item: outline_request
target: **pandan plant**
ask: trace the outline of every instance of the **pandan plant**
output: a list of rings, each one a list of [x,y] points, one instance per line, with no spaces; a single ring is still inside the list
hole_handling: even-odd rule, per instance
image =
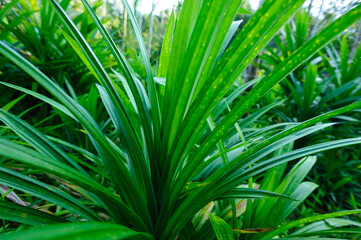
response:
[[[361,143],[361,137],[327,142],[294,150],[280,151],[294,141],[331,125],[322,121],[361,107],[361,103],[357,102],[305,121],[256,129],[252,123],[268,109],[255,110],[258,100],[295,69],[361,17],[361,6],[357,6],[322,30],[264,76],[230,93],[228,91],[244,70],[283,26],[287,23],[303,4],[304,0],[268,0],[256,11],[238,34],[234,35],[236,24],[232,24],[240,8],[241,0],[185,0],[178,16],[173,15],[166,32],[157,77],[153,73],[139,29],[128,2],[124,1],[137,37],[147,74],[147,79],[138,79],[86,0],[81,0],[108,45],[125,81],[120,84],[106,72],[80,32],[56,0],[48,0],[62,21],[61,32],[99,82],[97,87],[115,132],[108,135],[84,108],[52,79],[48,77],[4,41],[0,41],[0,53],[28,74],[51,94],[52,98],[6,83],[1,84],[17,89],[40,99],[78,122],[96,149],[96,153],[45,135],[19,118],[4,110],[0,110],[0,119],[22,140],[4,136],[0,141],[0,153],[4,158],[0,171],[0,184],[21,191],[65,209],[66,214],[40,211],[36,209],[7,201],[0,201],[0,215],[2,219],[30,225],[52,225],[6,234],[0,238],[7,239],[212,239],[266,239],[287,236],[289,229],[328,218],[360,213],[359,209],[317,216],[285,223],[267,222],[267,216],[257,212],[257,205],[278,207],[274,200],[298,201],[291,191],[283,191],[268,181],[261,186],[260,174],[293,160],[303,158],[324,150]],[[40,179],[34,179],[24,172],[6,166],[8,161],[15,161],[45,174],[72,191],[60,189]],[[306,237],[338,232],[324,229],[309,233]],[[70,148],[84,156],[81,162],[66,151]],[[264,179],[275,179],[274,184],[281,183],[281,177],[264,176]],[[242,211],[242,202],[246,198],[246,212]],[[254,229],[254,221],[263,224]],[[265,201],[260,203],[251,200],[260,198]],[[283,217],[287,208],[280,207]],[[351,228],[338,231],[352,232]],[[254,88],[247,92],[252,83]],[[294,184],[300,184],[300,178]]]

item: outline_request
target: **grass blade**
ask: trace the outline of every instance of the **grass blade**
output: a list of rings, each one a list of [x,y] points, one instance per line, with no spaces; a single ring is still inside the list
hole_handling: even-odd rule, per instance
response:
[[[126,239],[153,240],[155,239],[151,235],[144,233],[140,233],[125,227],[118,225],[110,223],[87,222],[70,223],[58,225],[52,225],[45,228],[36,228],[23,231],[7,235],[3,237],[0,237],[0,239],[15,240],[15,239],[32,240],[36,240],[41,239],[46,240],[67,239],[90,240],[96,240],[100,239],[104,240],[119,239],[117,240]]]
[[[67,221],[63,219],[58,217],[32,208],[19,205],[15,203],[9,202],[7,202],[0,200],[0,218],[3,219],[16,222],[28,224],[33,225],[39,225],[55,223],[67,222]],[[0,239],[2,238],[0,235]]]

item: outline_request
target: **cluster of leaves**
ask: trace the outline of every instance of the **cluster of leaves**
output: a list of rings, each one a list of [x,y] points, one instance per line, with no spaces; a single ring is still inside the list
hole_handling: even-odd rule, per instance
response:
[[[361,103],[355,99],[321,114],[317,113],[304,119],[256,128],[256,121],[284,101],[274,102],[258,109],[257,104],[273,87],[302,66],[319,51],[350,26],[361,18],[361,5],[354,8],[333,22],[307,41],[297,42],[297,48],[292,49],[263,76],[245,84],[234,85],[247,67],[301,7],[305,0],[270,0],[264,2],[238,33],[239,21],[234,22],[237,13],[245,13],[239,0],[185,0],[179,14],[172,13],[164,38],[157,77],[155,77],[138,24],[127,1],[123,1],[138,41],[146,75],[141,80],[111,37],[87,1],[81,0],[86,10],[82,15],[87,24],[102,35],[102,44],[106,44],[116,65],[116,70],[109,69],[100,54],[94,51],[87,36],[67,14],[63,5],[69,1],[44,0],[43,5],[61,28],[58,36],[76,52],[87,72],[99,82],[90,88],[91,102],[82,101],[73,90],[74,81],[63,88],[56,80],[59,76],[50,74],[35,65],[7,41],[0,41],[0,53],[46,90],[46,94],[4,82],[0,84],[39,99],[52,107],[54,114],[73,120],[86,143],[75,144],[55,136],[49,136],[20,118],[29,110],[13,116],[9,111],[20,99],[9,102],[0,112],[0,120],[5,124],[0,141],[0,154],[3,158],[0,170],[0,183],[3,189],[12,188],[22,192],[29,202],[23,200],[10,190],[6,191],[0,205],[0,211],[5,239],[215,239],[270,239],[275,237],[285,239],[360,233],[360,223],[337,217],[361,213],[359,209],[313,216],[293,221],[284,221],[318,185],[304,180],[316,161],[314,154],[328,150],[361,143],[361,138],[357,137],[319,142],[294,148],[295,141],[332,126],[328,120],[361,107]],[[5,220],[29,225],[58,224],[8,233]],[[314,66],[307,68],[308,86],[302,89],[312,100],[315,77]],[[292,166],[288,166],[291,160],[299,160]],[[299,106],[306,107],[312,103],[304,102]],[[5,198],[11,199],[17,203],[8,202]]]
[[[295,122],[302,121],[356,101],[360,101],[361,51],[361,44],[355,46],[355,52],[351,57],[348,34],[344,36],[327,46],[316,54],[307,62],[303,64],[292,73],[278,86],[281,88],[273,91],[272,98],[287,98],[283,105],[271,112],[280,118],[276,121]],[[360,173],[351,169],[358,169],[359,165],[358,148],[352,147],[344,150],[330,151],[320,155],[320,162],[311,177],[318,183],[323,185],[310,204],[313,208],[323,211],[329,211],[354,207],[359,198],[357,191],[359,184],[353,179],[358,179]],[[304,11],[299,11],[294,20],[289,23],[280,35],[275,37],[274,48],[268,47],[266,52],[261,56],[262,60],[260,66],[265,72],[272,66],[276,66],[307,41],[311,36],[310,25],[311,17]],[[335,125],[320,133],[314,134],[297,142],[296,147],[301,147],[312,143],[357,136],[359,132],[359,111],[354,111],[345,115],[341,115],[331,119]],[[352,191],[351,197],[344,197],[349,195]],[[269,95],[268,101],[272,101]],[[326,205],[324,199],[328,199]]]

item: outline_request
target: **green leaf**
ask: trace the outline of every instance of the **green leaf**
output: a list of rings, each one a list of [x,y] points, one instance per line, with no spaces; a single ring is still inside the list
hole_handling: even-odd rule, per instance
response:
[[[233,188],[233,189],[226,192],[219,197],[219,199],[235,198],[246,199],[257,199],[269,197],[276,198],[284,199],[294,201],[298,201],[298,200],[292,197],[287,196],[283,194],[276,193],[274,192],[256,189],[242,188]]]
[[[158,77],[162,77],[166,79],[169,66],[170,57],[172,45],[173,31],[174,33],[175,23],[175,16],[174,11],[172,11],[169,22],[167,27],[162,46],[162,49],[159,62]]]
[[[94,212],[84,205],[77,199],[74,198],[68,194],[52,186],[46,184],[17,172],[6,168],[0,167],[0,183],[13,188],[20,190],[24,192],[29,193],[40,198],[56,204],[67,209],[72,212],[78,214],[83,217],[90,220],[100,220],[100,217]]]
[[[151,219],[149,210],[153,210],[157,207],[154,201],[155,195],[150,178],[150,174],[148,170],[146,158],[142,150],[140,142],[142,140],[137,138],[134,127],[124,105],[119,96],[113,83],[87,42],[76,27],[75,25],[56,0],[48,0],[51,4],[74,41],[72,41],[74,49],[78,49],[77,52],[84,56],[96,75],[108,94],[121,120],[121,126],[118,127],[122,132],[122,136],[127,146],[129,152],[131,165],[133,166],[132,173],[136,180],[132,182],[129,171],[126,166],[119,161],[120,156],[117,152],[109,148],[108,141],[104,139],[104,136],[95,136],[92,134],[93,139],[100,139],[95,142],[101,145],[97,148],[102,150],[101,154],[108,157],[103,158],[110,161],[105,161],[105,165],[110,173],[115,184],[120,187],[122,191],[126,192],[126,202],[133,206],[132,208],[147,221],[148,226],[151,227]],[[88,120],[92,118],[88,116],[85,118],[76,118],[79,120]],[[145,205],[149,205],[146,211],[140,209]],[[137,192],[130,190],[135,188],[142,189]],[[92,132],[88,128],[87,132]]]
[[[347,40],[347,35],[343,36],[343,37],[341,41],[340,52],[340,69],[342,78],[341,82],[345,84],[348,80],[352,80],[348,78],[348,74],[349,64],[348,65],[349,57],[349,48]]]
[[[10,2],[11,3],[6,4],[4,8],[1,9],[0,14],[0,20],[2,20],[6,15],[20,0],[14,0]]]
[[[182,121],[189,105],[189,100],[192,96],[193,89],[198,85],[201,87],[207,79],[209,74],[214,66],[216,59],[229,30],[240,4],[240,1],[231,1],[227,0],[217,1],[210,0],[203,3],[198,17],[202,21],[197,21],[190,39],[184,56],[181,56],[181,63],[176,74],[171,81],[169,76],[167,79],[171,85],[174,81],[175,86],[169,103],[169,110],[165,116],[164,128],[163,132],[167,133],[163,137],[164,142],[163,146],[163,150],[170,149],[177,134]],[[171,93],[166,91],[166,95]],[[168,171],[167,167],[164,171]]]
[[[87,174],[85,170],[84,170],[72,159],[64,152],[48,139],[40,132],[22,120],[7,112],[0,108],[0,120],[7,125],[22,138],[28,143],[40,152],[52,157],[54,161],[58,161],[69,164],[81,172]]]
[[[147,229],[142,220],[117,196],[101,185],[87,176],[80,173],[66,165],[60,162],[54,162],[47,156],[39,153],[33,150],[20,145],[16,144],[4,139],[0,139],[0,152],[6,157],[15,159],[34,167],[38,169],[51,174],[71,183],[87,190],[88,191],[93,193],[98,196],[101,200],[98,204],[104,205],[105,209],[109,210],[113,217],[122,224],[127,225],[128,223],[127,219],[134,224],[142,228]]]
[[[289,161],[322,151],[329,149],[336,148],[353,144],[358,144],[361,142],[361,138],[355,138],[353,139],[349,139],[338,141],[333,141],[326,143],[316,145],[285,154],[281,157],[277,157],[254,165],[246,170],[244,170],[244,164],[249,165],[253,164],[253,156],[243,162],[243,163],[236,160],[231,161],[226,165],[205,180],[205,181],[210,183],[203,188],[195,191],[186,198],[173,215],[171,220],[178,218],[178,226],[180,221],[177,216],[182,213],[183,219],[187,219],[185,217],[190,217],[198,211],[199,207],[203,206],[215,197],[220,195],[229,189],[254,176],[262,172]],[[245,153],[249,153],[247,155],[252,152],[251,149]],[[187,208],[187,211],[183,210]]]
[[[306,72],[306,76],[305,80],[304,87],[303,105],[306,112],[308,112],[310,109],[313,103],[315,97],[316,81],[317,76],[318,72],[317,67],[316,65],[309,65]]]
[[[304,237],[287,237],[285,238],[279,238],[277,239],[284,240],[308,240],[311,238],[307,237],[303,238]],[[333,238],[320,238],[322,237],[316,239],[329,240],[345,240],[347,239]],[[266,240],[270,240],[272,239],[268,239]]]
[[[140,47],[141,53],[146,70],[147,74],[146,82],[152,111],[152,116],[154,132],[154,143],[155,147],[154,151],[157,153],[159,150],[160,145],[161,127],[161,115],[160,111],[158,95],[156,90],[154,78],[150,61],[142,36],[141,31],[139,27],[133,12],[127,0],[122,0],[123,3],[126,9],[129,14],[129,18],[131,22]]]
[[[174,143],[174,147],[169,156],[172,163],[182,165],[183,158],[185,149],[189,149],[195,142],[203,131],[203,127],[206,123],[206,119],[209,113],[223,96],[234,81],[239,77],[241,73],[265,45],[270,41],[273,36],[289,19],[301,5],[304,0],[288,1],[280,1],[272,2],[266,1],[258,11],[254,14],[231,44],[217,65],[213,70],[202,89],[193,103],[185,117],[182,125]],[[176,189],[171,191],[174,193],[181,191],[181,187],[194,170],[194,169],[209,153],[219,140],[245,113],[236,115],[233,109],[226,117],[222,119],[215,129],[207,137],[189,163],[189,169],[186,165],[179,177],[176,181]],[[238,103],[249,110],[254,104],[245,103],[247,97]],[[280,14],[278,10],[280,5],[286,5],[284,11]],[[254,92],[260,87],[256,87],[250,92]],[[232,120],[232,126],[228,125]],[[218,139],[217,141],[213,143],[214,139]],[[258,20],[262,17],[262,21]]]
[[[9,83],[4,82],[0,82],[0,84],[17,90],[25,93],[32,96],[37,98],[43,101],[44,102],[49,104],[55,108],[59,110],[70,117],[74,119],[76,118],[70,113],[68,109],[58,102],[50,98],[31,90],[26,89],[19,86],[14,85]],[[4,110],[6,110],[5,107]]]
[[[145,226],[143,220],[140,219],[138,215],[133,212],[133,210],[138,211],[139,214],[144,215],[144,219],[148,219],[149,226],[151,226],[151,221],[147,211],[140,207],[145,205],[144,199],[140,192],[132,191],[137,188],[130,175],[128,167],[122,162],[123,156],[111,145],[98,125],[88,112],[73,99],[67,95],[63,89],[58,85],[47,77],[34,66],[12,49],[4,42],[0,40],[0,53],[7,57],[36,80],[54,96],[57,100],[63,104],[68,110],[83,126],[92,139],[97,139],[97,141],[93,141],[101,156],[107,169],[111,174],[113,180],[122,192],[126,192],[125,196],[130,208],[113,196],[108,195],[110,201],[106,203],[108,210],[110,210],[113,216],[122,223],[126,222],[124,219],[124,214],[128,215],[127,217],[134,218],[134,220],[130,222],[139,226],[140,230],[147,231],[148,227]],[[102,190],[98,189],[98,196],[101,197],[100,192],[104,191],[105,188],[101,187]],[[84,181],[83,183],[89,184],[89,180],[84,180],[82,175],[81,177]],[[114,201],[119,201],[120,205],[118,206],[114,205]],[[17,152],[16,148],[19,148],[14,146],[15,150],[11,153]],[[20,158],[16,154],[13,158]],[[29,156],[22,156],[27,160]],[[138,204],[139,208],[133,206]],[[99,186],[99,184],[95,184],[94,186]],[[78,182],[75,177],[75,182]],[[121,206],[122,210],[118,207]]]
[[[36,240],[40,239],[45,240],[59,240],[63,239],[76,240],[96,240],[103,239],[101,240],[122,239],[128,239],[151,240],[155,238],[148,234],[144,233],[137,232],[126,227],[110,223],[86,222],[77,223],[71,223],[52,225],[46,227],[26,230],[15,233],[9,234],[3,237],[0,237],[0,239],[14,240],[18,239],[27,240]]]
[[[342,211],[334,213],[319,215],[311,217],[304,218],[290,222],[267,234],[261,238],[263,240],[272,238],[292,228],[305,224],[310,223],[321,220],[343,216],[354,214],[358,214],[361,213],[361,212],[360,208],[356,210]]]
[[[28,224],[33,225],[41,225],[46,224],[66,222],[67,221],[54,215],[49,214],[32,208],[19,205],[15,203],[0,200],[0,219],[3,219],[16,222]],[[0,235],[0,239],[2,239],[2,235]],[[3,239],[7,239],[6,237]]]
[[[292,202],[281,199],[271,199],[268,201],[258,201],[255,205],[255,216],[263,216],[261,217],[255,217],[253,223],[253,227],[263,225],[261,226],[267,225],[270,227],[274,227],[276,224],[280,223],[311,193],[317,186],[316,184],[308,182],[301,183],[309,172],[316,162],[316,157],[311,156],[303,159],[298,162],[288,173],[280,183],[273,187],[277,187],[272,191],[289,196],[297,200],[298,201]],[[281,158],[284,154],[275,156],[275,158],[279,157]],[[275,225],[268,225],[267,223],[272,222]]]
[[[223,219],[212,214],[209,214],[209,217],[214,231],[218,240],[234,240],[232,229],[230,225],[223,220]]]
[[[196,18],[198,14],[199,9],[201,1],[197,0],[198,1],[185,1],[182,6],[181,12],[180,12],[176,22],[176,27],[174,31],[171,53],[170,54],[169,66],[173,66],[168,69],[166,79],[167,77],[167,83],[165,87],[164,105],[162,113],[162,129],[164,132],[164,124],[165,118],[168,114],[168,112],[172,106],[170,102],[176,89],[176,78],[178,69],[182,62],[182,58],[185,54],[190,36],[193,30]]]
[[[2,109],[6,111],[8,111],[15,105],[20,101],[27,95],[25,94],[11,101],[5,105]]]
[[[273,228],[255,228],[253,229],[234,229],[233,232],[236,233],[246,234],[249,233],[258,233],[267,232],[275,229]]]
[[[204,186],[208,184],[209,183],[197,182],[188,182],[183,191],[181,196],[179,197],[181,198],[189,194],[194,190],[198,188],[204,187]]]
[[[133,97],[134,102],[133,103],[135,109],[139,112],[138,116],[142,124],[147,145],[149,149],[154,149],[154,141],[159,141],[158,136],[154,131],[156,131],[158,126],[156,121],[160,121],[155,114],[153,121],[155,128],[152,133],[152,125],[150,117],[150,109],[148,106],[148,97],[146,93],[143,93],[139,86],[143,87],[138,82],[124,55],[119,50],[107,31],[86,0],[81,0],[84,6],[92,18],[107,44],[121,69],[125,77],[128,88],[129,87],[131,94],[128,94],[129,97]],[[123,97],[116,85],[115,86],[119,93],[121,99],[124,104],[125,112],[129,114],[130,121],[133,125],[134,130],[137,135],[139,141],[138,127],[132,116],[124,95]],[[150,151],[150,156],[152,167],[152,176],[157,177],[156,162],[154,155]],[[148,79],[148,84],[154,85],[152,78],[152,75],[147,66]],[[136,23],[133,23],[134,17],[132,13],[128,11],[134,27],[136,29]],[[151,99],[153,107],[158,104],[156,99]],[[151,97],[156,98],[158,97],[150,92]],[[119,77],[120,73],[114,73]],[[139,43],[143,43],[141,38]],[[136,33],[137,37],[141,36]],[[111,104],[115,104],[113,100]],[[111,96],[108,97],[112,100]],[[129,145],[129,142],[125,143]],[[121,114],[115,107],[116,110]]]
[[[194,157],[190,165],[198,165],[201,160],[205,158],[209,152],[222,136],[232,128],[235,122],[242,116],[267,92],[277,83],[289,74],[293,70],[303,62],[309,58],[332,39],[349,26],[361,18],[361,4],[332,23],[295,52],[291,55],[283,62],[274,69],[264,78],[259,82],[258,87],[253,88],[249,94],[233,108],[231,112],[225,117],[221,121],[217,126],[215,130],[211,132],[203,142],[197,153]],[[189,131],[195,134],[194,128],[186,128],[189,126],[184,126],[185,131],[181,132],[184,134]],[[180,175],[185,178],[191,173],[187,171],[187,172]],[[199,119],[193,119],[196,123],[194,124],[199,124]],[[182,144],[176,146],[181,149]],[[197,110],[197,115],[202,112]],[[182,184],[184,180],[178,182]],[[213,86],[217,89],[217,85]],[[203,101],[206,97],[202,97]],[[199,105],[196,109],[200,109]],[[188,142],[192,143],[193,142],[188,140]]]
[[[313,232],[321,231],[326,230],[330,230],[341,227],[352,226],[361,227],[361,223],[347,219],[337,218],[330,218],[323,220],[312,223],[305,226],[299,229],[298,229],[291,234],[291,236],[296,235],[300,236],[305,233],[306,234]],[[351,227],[350,230],[352,229]]]
[[[249,11],[241,7],[240,9],[239,7],[238,14],[251,15],[253,14]]]

